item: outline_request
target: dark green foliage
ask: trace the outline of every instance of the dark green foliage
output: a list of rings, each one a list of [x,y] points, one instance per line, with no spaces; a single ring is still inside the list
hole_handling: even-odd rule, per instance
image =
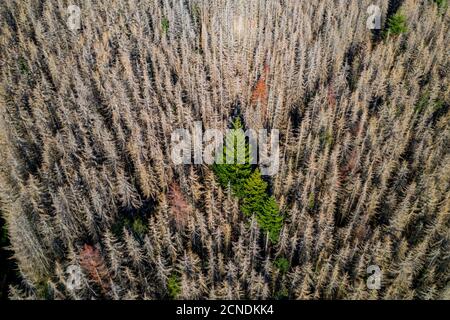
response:
[[[386,36],[393,35],[397,36],[408,31],[407,22],[406,17],[402,14],[398,12],[390,18],[389,17],[388,24],[388,28],[385,34]]]
[[[437,5],[439,9],[439,10],[444,11],[447,9],[448,5],[448,0],[433,0]]]
[[[241,207],[241,211],[247,216],[251,216],[255,214],[258,224],[262,230],[266,232],[272,242],[277,242],[278,238],[283,222],[283,218],[280,214],[278,206],[274,198],[269,196],[267,190],[268,184],[263,180],[259,169],[255,169],[252,173],[252,167],[250,163],[250,146],[245,140],[245,136],[242,130],[243,126],[239,118],[236,118],[233,123],[232,129],[239,130],[226,135],[226,143],[220,156],[223,160],[224,164],[214,164],[213,169],[222,187],[226,188],[230,185],[234,195],[242,200]],[[237,160],[237,151],[240,148],[245,149],[245,164],[225,164],[227,156]],[[232,150],[227,149],[226,145],[232,145],[233,138],[237,140]]]
[[[243,188],[245,182],[249,177],[252,170],[252,166],[250,163],[250,146],[245,140],[245,135],[243,130],[243,126],[239,118],[237,118],[233,123],[232,129],[237,131],[231,131],[226,136],[226,141],[223,150],[223,154],[220,155],[222,164],[214,164],[213,169],[217,177],[219,182],[223,188],[228,188],[228,185],[230,185],[234,195],[240,198],[244,197]],[[237,154],[239,149],[245,149],[245,163],[237,163],[238,159]],[[227,156],[236,160],[231,165],[226,163]],[[232,150],[227,149],[227,145],[235,145]],[[236,142],[233,144],[233,140]]]
[[[161,26],[164,34],[165,33],[166,34],[169,30],[169,25],[170,27],[169,20],[165,17],[163,17],[161,22]]]
[[[280,257],[275,260],[274,264],[277,269],[279,269],[280,273],[284,274],[288,271],[290,266],[289,262],[286,258],[282,257]]]
[[[415,107],[415,111],[416,113],[420,113],[424,112],[428,106],[432,112],[435,113],[439,112],[445,105],[444,101],[439,99],[430,99],[430,94],[429,92],[425,92],[420,98],[417,103]]]
[[[36,285],[36,296],[40,299],[47,300],[52,298],[51,288],[46,280],[43,280]]]
[[[283,224],[283,218],[279,211],[278,206],[274,197],[267,194],[267,183],[262,178],[259,170],[255,170],[251,176],[246,182],[244,188],[244,192],[245,196],[242,201],[241,211],[248,216],[255,214],[258,223],[261,229],[268,233],[270,240],[275,243],[278,241],[279,233]]]
[[[314,193],[310,193],[308,201],[308,206],[311,211],[314,208],[315,204],[315,198]]]
[[[268,232],[269,237],[271,241],[275,243],[278,242],[279,234],[281,229],[283,225],[283,217],[280,213],[278,205],[276,202],[275,198],[272,196],[267,198],[264,204],[262,211],[257,214],[257,219],[260,226],[264,231]]]
[[[326,145],[331,146],[333,142],[333,137],[331,133],[332,132],[327,131],[323,131],[320,136],[321,143],[322,145]]]
[[[143,238],[147,230],[147,228],[140,217],[138,217],[134,219],[132,223],[131,228],[135,234],[142,238]]]
[[[127,228],[127,229],[132,231],[134,235],[138,237],[139,238],[143,239],[147,230],[147,228],[143,220],[140,216],[137,216],[132,218],[128,217],[123,217],[119,218],[117,222],[113,225],[112,230],[113,233],[117,238],[122,239],[123,235],[123,228]]]
[[[179,294],[180,294],[181,290],[180,281],[178,275],[174,273],[169,277],[167,285],[169,296],[172,299],[176,299]]]
[[[434,100],[433,106],[433,110],[434,112],[438,112],[443,108],[445,107],[445,104],[443,100],[441,100],[437,99],[439,100]]]
[[[257,214],[263,211],[265,202],[267,197],[266,191],[267,187],[267,183],[262,179],[259,169],[256,169],[251,175],[245,182],[243,192],[245,195],[241,208],[242,211],[245,215],[250,216],[255,213]]]
[[[430,98],[430,95],[427,91],[425,94],[421,96],[421,97],[417,103],[415,107],[415,111],[416,113],[420,113],[424,110],[426,106],[429,102]]]
[[[199,20],[200,22],[201,14],[201,10],[199,6],[200,5],[194,4],[193,3],[192,10],[192,14],[194,21],[198,22]]]
[[[289,293],[287,288],[286,287],[282,287],[280,290],[275,293],[275,298],[276,300],[280,300],[287,299],[289,297]]]
[[[29,70],[29,69],[28,65],[26,61],[23,57],[19,57],[18,61],[18,65],[20,73],[23,74],[28,74]]]

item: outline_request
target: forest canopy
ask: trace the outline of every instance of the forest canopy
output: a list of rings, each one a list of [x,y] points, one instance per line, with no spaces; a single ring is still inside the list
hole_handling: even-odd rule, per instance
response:
[[[270,0],[96,0],[1,0],[0,5],[0,131],[1,297],[13,299],[450,299],[450,213],[449,10],[447,0],[328,0],[322,1]],[[279,131],[279,171],[273,176],[262,175],[258,164],[175,165],[171,158],[171,134],[181,128],[192,130],[197,120],[207,129],[248,128]],[[248,161],[250,156],[248,141],[242,138]],[[219,157],[235,151],[223,148]],[[372,29],[370,18],[380,26]]]

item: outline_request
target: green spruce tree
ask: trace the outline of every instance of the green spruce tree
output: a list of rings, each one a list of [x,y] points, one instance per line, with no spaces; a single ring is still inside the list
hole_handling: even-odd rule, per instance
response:
[[[269,195],[267,190],[268,184],[263,180],[259,168],[252,172],[251,157],[250,155],[251,151],[249,144],[246,142],[242,124],[239,118],[235,118],[232,127],[235,131],[231,131],[226,135],[225,144],[222,153],[218,155],[219,163],[214,164],[213,169],[222,187],[226,188],[230,187],[234,195],[241,199],[241,211],[247,216],[251,216],[254,214],[261,229],[266,232],[270,240],[275,243],[278,241],[279,234],[283,224],[283,218],[279,211],[278,206],[274,197]],[[233,163],[227,163],[227,159],[233,159]],[[241,150],[241,159],[239,159],[238,150]]]
[[[172,299],[176,299],[178,295],[179,295],[181,291],[180,280],[177,274],[173,273],[168,279],[167,287],[169,296]]]
[[[266,189],[267,191],[267,183],[263,180],[259,169],[256,169],[247,180],[246,180],[242,190],[244,196],[242,202],[241,210],[245,215],[250,216],[254,214],[262,213],[267,196]]]
[[[275,199],[272,195],[271,197],[267,197],[264,203],[262,212],[257,215],[257,220],[261,228],[268,233],[269,239],[274,243],[278,242],[280,232],[283,225],[283,217],[280,213],[278,205]]]
[[[269,239],[273,242],[278,242],[279,233],[283,224],[283,218],[279,211],[278,206],[274,197],[267,194],[267,183],[263,180],[259,169],[256,169],[245,183],[243,190],[243,194],[244,194],[241,207],[243,213],[248,216],[255,214],[258,223],[261,229],[268,233]]]
[[[233,123],[232,129],[226,136],[225,143],[222,154],[219,155],[219,159],[221,163],[214,164],[213,169],[217,177],[219,182],[223,188],[227,188],[229,184],[234,195],[240,198],[244,197],[243,190],[244,183],[249,177],[252,171],[252,168],[250,154],[250,145],[246,142],[242,124],[239,118],[236,118]],[[242,155],[237,154],[239,149],[244,151]],[[227,159],[234,159],[232,163],[227,163]],[[233,146],[233,148],[227,148],[227,146]]]
[[[388,23],[388,27],[385,33],[385,36],[389,36],[392,35],[397,36],[408,31],[407,20],[405,16],[402,13],[398,12],[397,13],[390,18],[389,17]]]

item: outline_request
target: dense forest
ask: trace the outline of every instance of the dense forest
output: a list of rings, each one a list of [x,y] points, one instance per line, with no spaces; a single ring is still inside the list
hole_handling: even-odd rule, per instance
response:
[[[0,5],[0,206],[1,220],[0,273],[1,297],[12,299],[450,299],[450,173],[449,6],[447,0],[145,0],[1,0]],[[264,176],[256,164],[174,165],[171,156],[171,134],[179,128],[191,129],[198,120],[204,128],[279,129],[279,171],[273,176]],[[376,289],[369,287],[368,267],[375,266],[380,284]],[[379,27],[368,28],[372,14]],[[247,161],[250,144],[244,139]],[[218,158],[234,151],[225,148]]]

